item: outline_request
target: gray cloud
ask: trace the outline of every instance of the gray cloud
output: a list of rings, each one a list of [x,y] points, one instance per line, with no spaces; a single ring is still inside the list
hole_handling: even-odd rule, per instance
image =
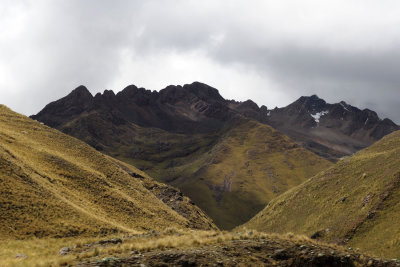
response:
[[[258,0],[249,1],[239,0],[228,1],[216,0],[191,1],[183,0],[160,1],[156,0],[137,1],[123,0],[112,1],[100,0],[34,0],[16,1],[4,0],[0,9],[0,101],[18,111],[27,114],[35,113],[47,103],[65,95],[77,85],[86,84],[93,93],[107,89],[119,90],[131,83],[151,89],[160,89],[170,84],[181,84],[199,80],[218,88],[223,96],[243,100],[250,98],[269,107],[286,105],[302,95],[316,94],[331,102],[343,100],[360,107],[374,109],[382,116],[391,118],[400,124],[399,88],[400,76],[400,35],[399,31],[400,17],[396,12],[400,7],[399,1],[389,0],[384,2],[348,0],[325,1],[313,0],[292,0],[280,1]]]

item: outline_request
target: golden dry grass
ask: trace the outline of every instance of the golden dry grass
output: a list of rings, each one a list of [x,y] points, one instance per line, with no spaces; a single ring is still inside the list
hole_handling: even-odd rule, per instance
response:
[[[118,244],[98,245],[99,238],[72,238],[56,239],[52,238],[25,240],[13,240],[4,242],[0,244],[1,257],[0,258],[0,266],[58,266],[69,265],[95,258],[99,260],[103,258],[116,257],[122,258],[130,256],[133,251],[140,253],[156,250],[163,250],[173,248],[198,248],[208,245],[214,245],[218,246],[227,241],[236,240],[256,240],[267,239],[276,242],[290,241],[293,245],[308,244],[312,244],[318,246],[330,247],[340,251],[346,251],[342,247],[334,245],[330,245],[310,239],[304,236],[297,236],[291,233],[281,235],[275,234],[268,234],[251,230],[244,230],[240,232],[212,231],[206,231],[186,230],[170,227],[162,231],[154,233],[139,233],[122,237],[122,243]],[[73,250],[68,255],[59,255],[59,250],[63,247],[69,247]],[[23,254],[27,256],[26,258],[16,258],[16,254]],[[115,237],[116,236],[102,237],[103,240]]]
[[[4,106],[0,106],[0,239],[36,237],[61,237],[107,235],[122,232],[133,233],[138,230],[161,229],[170,226],[185,228],[188,224],[188,220],[174,211],[143,186],[142,181],[134,178],[121,168],[117,163],[80,141],[14,112]]]

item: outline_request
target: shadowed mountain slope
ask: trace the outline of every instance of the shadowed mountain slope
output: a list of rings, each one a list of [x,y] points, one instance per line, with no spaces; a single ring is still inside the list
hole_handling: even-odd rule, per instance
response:
[[[153,181],[147,175],[131,166],[127,167],[113,159],[98,152],[86,144],[76,139],[31,119],[13,112],[5,106],[0,106],[0,238],[54,237],[104,235],[119,232],[131,232],[169,227],[186,228],[215,229],[210,219],[177,190]],[[167,205],[163,202],[172,202]]]
[[[154,92],[130,86],[115,95],[111,90],[92,97],[85,87],[79,87],[66,97],[49,104],[37,115],[32,117],[84,141],[109,155],[140,168],[156,179],[179,188],[187,195],[213,219],[217,225],[225,229],[230,229],[248,220],[264,207],[269,200],[303,181],[307,178],[330,166],[329,162],[306,150],[292,141],[283,134],[266,125],[245,116],[245,111],[252,107],[230,108],[231,102],[223,99],[216,89],[200,83],[195,83],[184,86],[170,86],[158,92]]]
[[[400,257],[400,134],[400,130],[387,136],[368,148],[361,151],[350,157],[340,161],[336,165],[283,194],[270,202],[265,209],[243,226],[243,227],[277,233],[293,232],[297,234],[303,234],[327,241],[343,244],[385,257]]]

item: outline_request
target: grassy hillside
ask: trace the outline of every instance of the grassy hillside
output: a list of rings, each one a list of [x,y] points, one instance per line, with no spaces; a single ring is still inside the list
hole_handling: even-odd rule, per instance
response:
[[[372,253],[376,255],[388,257],[400,257],[400,132],[398,131],[387,136],[370,147],[361,151],[354,155],[339,162],[331,168],[318,174],[301,185],[292,189],[278,197],[269,203],[264,210],[243,226],[246,227],[271,232],[292,232],[312,236],[327,241],[340,243]]]
[[[164,203],[156,191],[147,189],[162,188],[162,185],[152,182],[150,178],[133,167],[123,168],[120,164],[80,141],[14,112],[0,104],[0,239],[53,236],[54,237],[83,236],[103,235],[120,232],[132,232],[144,230],[159,229],[172,226],[182,228],[194,226],[190,220]],[[187,212],[195,212],[200,226],[206,229],[212,228],[211,222],[197,207]],[[187,199],[182,198],[183,207],[192,206]]]
[[[252,121],[244,120],[226,131],[210,151],[201,155],[196,161],[182,169],[182,176],[188,179],[174,181],[174,185],[178,186],[196,202],[208,214],[212,217],[217,224],[226,229],[230,229],[248,220],[261,209],[274,197],[299,184],[316,173],[330,166],[329,162],[298,146],[284,135],[265,125]]]
[[[171,133],[160,129],[140,127],[133,124],[127,124],[120,126],[115,135],[110,134],[114,131],[112,127],[98,131],[103,144],[99,149],[118,159],[138,167],[159,181],[167,183],[179,188],[210,216],[218,226],[224,229],[231,229],[247,221],[264,207],[268,201],[319,172],[329,167],[331,163],[297,145],[286,136],[266,125],[247,119],[238,119],[221,130],[210,134],[183,134]],[[90,144],[101,143],[90,133],[90,129],[103,129],[100,125],[107,125],[107,121],[101,124],[96,113],[92,113],[67,125],[63,130],[86,141]]]

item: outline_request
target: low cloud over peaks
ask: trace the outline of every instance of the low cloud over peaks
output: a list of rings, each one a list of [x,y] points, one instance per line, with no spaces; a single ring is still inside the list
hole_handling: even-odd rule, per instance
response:
[[[399,85],[400,69],[399,34],[400,18],[396,12],[400,7],[398,1],[328,1],[309,0],[305,1],[221,1],[217,0],[193,1],[172,0],[168,1],[129,1],[123,0],[111,1],[99,0],[77,1],[26,0],[22,1],[5,1],[0,8],[0,50],[0,101],[18,111],[29,115],[35,113],[49,102],[65,95],[78,85],[84,84],[94,93],[108,89],[119,90],[130,84],[158,90],[170,84],[181,84],[201,81],[219,89],[223,97],[241,100],[252,99],[269,107],[286,105],[302,95],[316,94],[330,102],[345,101],[360,107],[374,109],[383,117],[388,117],[400,124]]]

